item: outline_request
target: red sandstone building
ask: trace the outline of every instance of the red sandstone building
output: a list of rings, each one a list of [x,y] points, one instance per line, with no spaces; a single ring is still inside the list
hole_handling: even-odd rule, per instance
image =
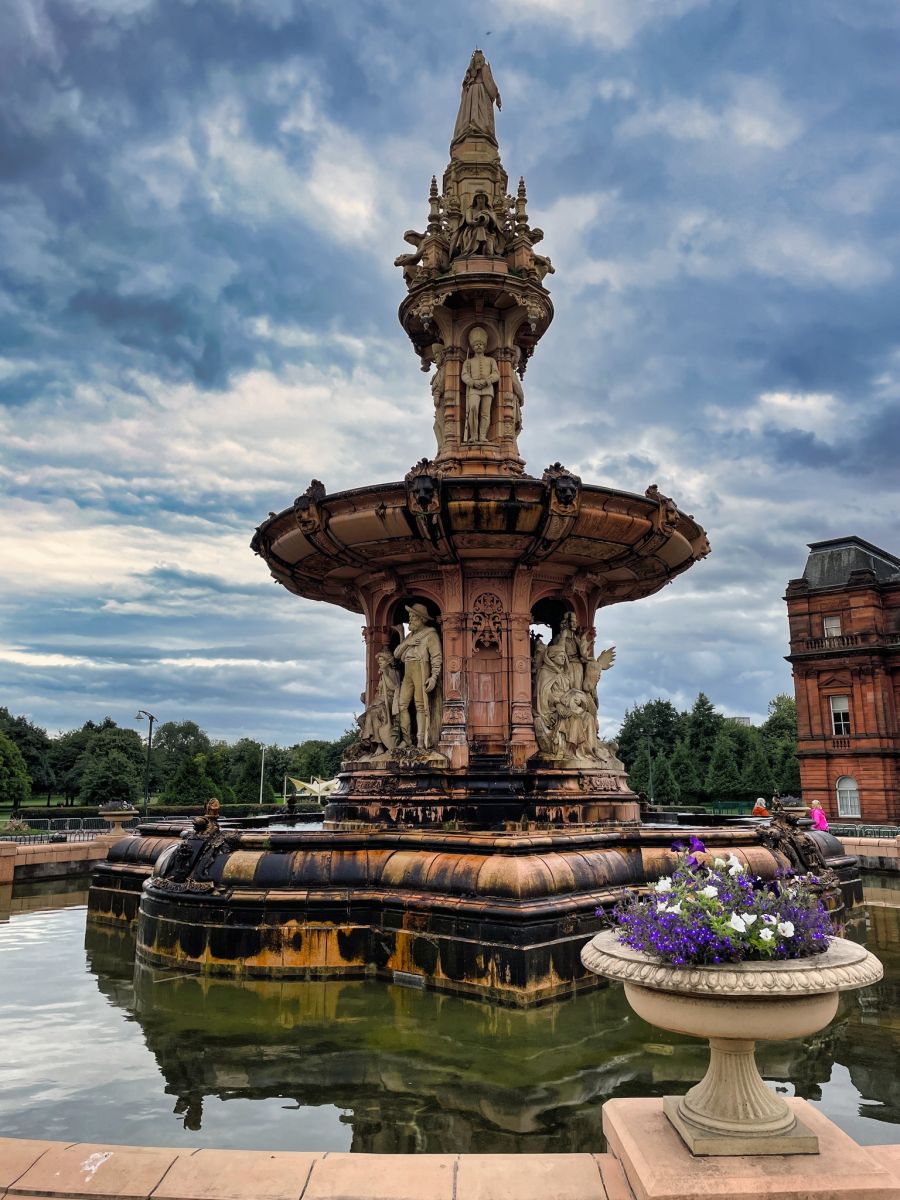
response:
[[[900,823],[900,559],[859,538],[850,537],[812,543],[802,578],[789,581],[786,593],[790,632],[790,653],[786,659],[792,664],[797,705],[798,747],[804,801],[820,800],[828,818],[867,823]]]

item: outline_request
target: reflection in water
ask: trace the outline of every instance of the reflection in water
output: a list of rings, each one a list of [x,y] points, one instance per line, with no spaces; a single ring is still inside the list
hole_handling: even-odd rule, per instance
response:
[[[370,982],[254,982],[246,984],[133,966],[133,943],[121,932],[92,928],[86,933],[87,971],[80,945],[83,911],[16,916],[0,933],[0,1037],[5,1045],[25,1043],[0,1092],[0,1122],[14,1136],[241,1147],[350,1149],[372,1152],[582,1151],[603,1149],[599,1106],[611,1096],[660,1095],[684,1090],[705,1070],[706,1046],[650,1027],[634,1016],[617,986],[528,1011],[503,1009],[468,999]],[[874,906],[847,934],[867,940],[887,965],[884,984],[844,996],[836,1022],[811,1040],[762,1046],[758,1056],[766,1079],[821,1104],[822,1110],[862,1143],[900,1141],[900,1088],[893,1075],[900,1045],[900,907]],[[15,951],[16,975],[3,971],[3,951]],[[47,1036],[58,1059],[55,1075],[47,1069]]]

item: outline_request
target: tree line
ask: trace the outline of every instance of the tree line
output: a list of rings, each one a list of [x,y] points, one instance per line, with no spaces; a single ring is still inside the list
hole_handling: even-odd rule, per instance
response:
[[[122,727],[109,717],[98,723],[88,720],[80,727],[51,738],[44,729],[0,706],[0,805],[16,808],[44,797],[47,803],[96,806],[111,802],[139,803],[143,796],[147,754],[146,742],[136,730]],[[233,743],[213,740],[193,721],[159,723],[154,730],[150,757],[149,790],[155,802],[174,805],[203,805],[213,795],[223,803],[258,803],[263,743],[245,737]],[[288,747],[266,746],[262,799],[269,804],[282,794],[284,776],[309,781],[312,777],[331,778],[337,773],[344,750],[359,734],[350,729],[334,741],[311,739]]]
[[[742,725],[722,715],[702,692],[688,712],[680,712],[669,700],[655,699],[628,710],[616,740],[632,788],[664,804],[689,803],[800,791],[799,766],[796,757],[796,714],[794,698],[781,693],[769,703],[769,717],[758,727]],[[110,717],[52,737],[40,727],[0,706],[0,805],[16,808],[33,799],[92,806],[119,800],[137,804],[142,796],[147,745],[136,730],[120,727]],[[247,737],[232,743],[213,740],[194,721],[162,722],[154,729],[149,782],[151,795],[161,804],[201,806],[213,795],[223,803],[258,803],[263,744]],[[354,728],[333,741],[312,739],[288,747],[266,746],[263,800],[269,804],[281,794],[284,776],[305,780],[335,776],[345,749],[359,734]]]
[[[770,700],[768,717],[759,727],[740,723],[720,713],[702,691],[689,711],[679,711],[669,700],[655,699],[628,710],[617,738],[619,756],[625,765],[632,788],[664,804],[685,804],[771,795],[776,791],[786,795],[800,795],[800,776],[796,750],[796,707],[793,697],[782,693]]]

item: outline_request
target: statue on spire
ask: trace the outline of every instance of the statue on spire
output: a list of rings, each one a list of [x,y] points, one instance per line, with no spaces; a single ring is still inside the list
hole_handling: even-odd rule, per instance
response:
[[[496,143],[496,136],[493,106],[496,101],[498,111],[502,108],[500,94],[493,78],[490,66],[481,50],[476,48],[473,53],[462,83],[461,99],[451,144],[460,140],[471,134],[479,134],[488,137]]]

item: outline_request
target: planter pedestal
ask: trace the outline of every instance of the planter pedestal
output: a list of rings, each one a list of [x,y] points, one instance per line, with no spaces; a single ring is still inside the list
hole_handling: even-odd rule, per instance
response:
[[[585,967],[622,982],[630,1005],[643,1020],[667,1030],[710,1040],[710,1061],[706,1076],[683,1096],[664,1098],[664,1113],[693,1154],[726,1156],[816,1154],[820,1148],[815,1133],[797,1117],[796,1110],[762,1081],[754,1057],[756,1040],[785,1040],[807,1036],[827,1026],[837,1012],[838,992],[874,984],[883,974],[881,963],[862,946],[836,937],[826,952],[807,959],[699,966],[672,967],[619,944],[616,932],[609,930],[595,936],[581,952]]]

